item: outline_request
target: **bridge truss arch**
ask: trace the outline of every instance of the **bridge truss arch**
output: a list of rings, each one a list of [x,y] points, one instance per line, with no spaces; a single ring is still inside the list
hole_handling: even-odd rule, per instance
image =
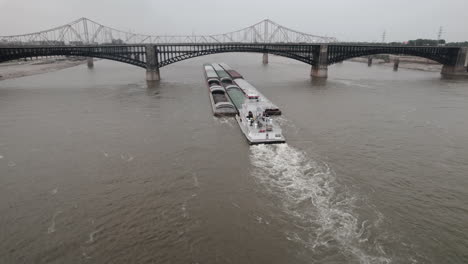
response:
[[[286,45],[282,44],[259,44],[255,43],[249,44],[240,43],[234,44],[221,44],[213,43],[211,44],[173,44],[151,45],[117,45],[95,46],[34,46],[0,47],[0,62],[28,58],[55,56],[70,56],[102,58],[129,64],[144,68],[149,68],[151,63],[153,68],[160,68],[174,63],[192,58],[213,54],[237,52],[272,54],[296,60],[311,65],[316,64],[317,60],[317,53],[321,45],[293,44]],[[148,49],[154,49],[155,58],[149,64],[148,53]]]
[[[201,44],[159,44],[137,45],[95,45],[73,46],[28,46],[0,47],[0,62],[31,57],[54,56],[73,56],[102,58],[121,62],[144,68],[149,72],[157,73],[159,80],[159,68],[181,61],[196,57],[219,53],[238,52],[273,54],[303,62],[312,66],[311,75],[316,77],[327,78],[327,67],[332,64],[337,63],[350,58],[382,54],[407,55],[422,57],[438,62],[444,65],[442,73],[446,75],[453,74],[459,74],[466,71],[465,61],[468,56],[468,49],[457,47],[422,47],[388,46],[379,45],[373,46],[366,45],[324,44],[317,44],[239,43],[203,43]]]
[[[144,45],[134,45],[130,46],[124,45],[126,46],[99,46],[95,47],[87,46],[58,46],[54,47],[44,46],[28,46],[0,48],[0,62],[29,58],[56,56],[88,57],[101,58],[125,63],[144,68],[146,68],[146,50]]]
[[[293,59],[310,65],[314,64],[317,58],[314,54],[318,52],[320,45],[293,44],[289,45],[269,44],[258,44],[254,43],[250,44],[244,44],[240,43],[234,44],[220,44],[212,43],[214,44],[194,45],[187,45],[183,44],[177,45],[156,45],[158,60],[157,66],[162,67],[181,61],[201,56],[223,53],[230,53],[234,52],[239,53],[266,53]]]
[[[328,54],[327,61],[328,65],[337,63],[357,57],[361,57],[382,54],[415,56],[425,58],[439,63],[443,65],[454,65],[456,62],[458,53],[460,49],[459,47],[436,47],[430,46],[426,47],[404,46],[367,45],[352,45],[341,44],[337,45],[328,45]]]

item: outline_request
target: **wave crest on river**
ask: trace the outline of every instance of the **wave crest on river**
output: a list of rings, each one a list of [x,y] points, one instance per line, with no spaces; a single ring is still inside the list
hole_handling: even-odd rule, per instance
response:
[[[307,156],[306,153],[286,144],[279,144],[275,145],[257,145],[251,147],[250,161],[254,167],[252,174],[265,189],[279,199],[279,205],[284,212],[291,216],[300,230],[292,231],[286,234],[288,240],[300,243],[305,247],[317,253],[317,257],[323,261],[346,260],[354,259],[360,263],[391,263],[390,259],[386,257],[382,247],[375,242],[371,243],[368,239],[369,233],[367,228],[371,225],[364,221],[360,221],[353,211],[353,204],[356,198],[345,191],[337,190],[339,186],[332,171],[327,164],[317,162]]]

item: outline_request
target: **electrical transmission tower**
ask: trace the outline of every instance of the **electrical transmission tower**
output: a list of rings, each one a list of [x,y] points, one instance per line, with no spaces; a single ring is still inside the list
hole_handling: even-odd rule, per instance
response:
[[[437,40],[440,42],[440,41],[442,38],[441,39],[443,32],[443,28],[441,25],[438,32],[438,36]]]

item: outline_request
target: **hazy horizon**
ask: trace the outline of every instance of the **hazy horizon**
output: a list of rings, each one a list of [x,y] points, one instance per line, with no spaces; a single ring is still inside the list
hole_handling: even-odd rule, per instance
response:
[[[264,19],[270,19],[286,27],[303,32],[318,35],[335,37],[342,41],[381,41],[383,32],[386,31],[386,42],[403,41],[420,38],[436,39],[441,25],[443,29],[442,38],[449,42],[468,41],[468,27],[464,26],[463,19],[468,8],[468,0],[451,0],[447,1],[433,0],[418,0],[410,2],[399,0],[390,1],[372,0],[348,1],[344,0],[322,1],[306,1],[296,0],[277,2],[263,0],[257,1],[239,0],[235,2],[229,1],[202,0],[198,2],[190,1],[174,0],[170,2],[142,0],[138,1],[107,0],[96,2],[89,0],[52,0],[36,1],[26,0],[22,1],[0,0],[0,36],[15,35],[35,32],[66,24],[83,16],[107,26],[126,31],[144,34],[161,35],[187,35],[196,34],[200,35],[224,33],[237,30],[259,22]]]

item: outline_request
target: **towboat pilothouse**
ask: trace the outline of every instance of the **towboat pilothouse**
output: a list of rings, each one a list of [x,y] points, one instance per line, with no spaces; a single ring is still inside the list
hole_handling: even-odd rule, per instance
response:
[[[280,128],[267,113],[262,105],[257,103],[257,99],[247,99],[239,110],[239,114],[236,115],[236,119],[242,131],[249,142],[249,144],[261,144],[284,143],[285,139]]]

